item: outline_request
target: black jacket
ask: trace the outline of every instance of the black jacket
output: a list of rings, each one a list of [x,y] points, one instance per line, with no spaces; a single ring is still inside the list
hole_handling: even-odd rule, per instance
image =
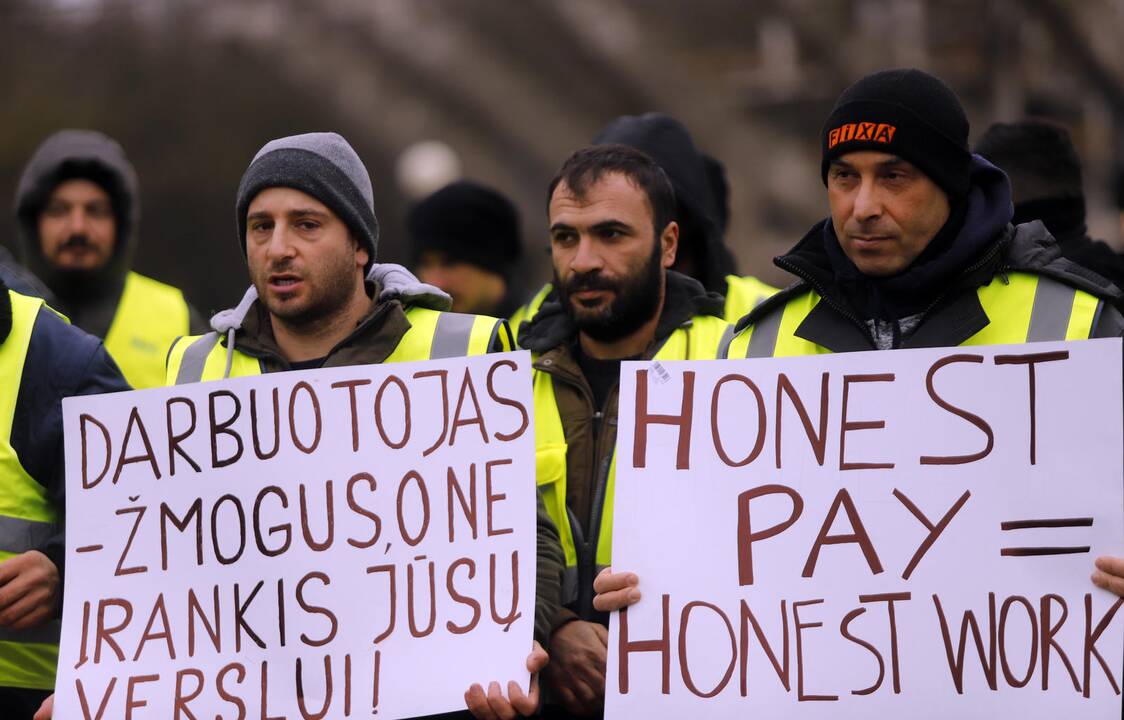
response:
[[[65,481],[62,402],[65,397],[123,391],[131,389],[98,339],[70,325],[51,310],[42,307],[37,316],[22,373],[13,419],[11,445],[27,473],[45,488],[49,498],[61,512],[65,509]],[[7,286],[0,279],[0,342],[5,341],[12,330],[12,308]],[[38,549],[51,559],[63,575],[65,554],[64,534],[61,530]]]
[[[831,256],[833,237],[830,218],[817,224],[790,252],[773,260],[778,266],[796,276],[797,282],[761,304],[736,324],[738,331],[784,308],[788,300],[812,289],[823,298],[798,327],[795,335],[837,352],[877,349],[867,320],[888,318],[872,317],[871,306],[908,305],[908,314],[920,314],[920,322],[894,346],[904,348],[957,346],[989,323],[975,291],[1005,273],[1020,271],[1046,276],[1106,301],[1095,323],[1093,337],[1114,337],[1124,335],[1124,319],[1115,307],[1122,299],[1121,290],[1100,275],[1067,259],[1044,225],[1038,221],[1015,226],[1008,222],[1012,215],[1010,188],[1006,176],[975,155],[971,189],[960,227],[935,257],[922,256],[923,265],[916,264],[892,280],[847,277],[839,271],[840,259]],[[855,288],[877,290],[881,284],[889,301],[882,303],[860,303]],[[917,279],[916,296],[908,297],[911,277]],[[890,313],[889,320],[897,320],[907,313]]]
[[[1089,293],[1106,301],[1095,323],[1091,337],[1124,337],[1124,318],[1116,307],[1124,298],[1113,283],[1063,257],[1056,242],[1039,222],[1007,228],[975,263],[969,264],[925,312],[916,330],[901,339],[900,348],[945,347],[958,345],[990,323],[974,291],[1004,273],[1019,271],[1042,275]],[[758,322],[773,312],[782,312],[787,301],[811,289],[824,298],[797,328],[796,335],[835,352],[874,350],[875,346],[864,318],[838,292],[822,265],[816,266],[816,248],[799,246],[794,252],[776,259],[777,265],[796,274],[799,281],[764,302],[737,323],[737,331]]]

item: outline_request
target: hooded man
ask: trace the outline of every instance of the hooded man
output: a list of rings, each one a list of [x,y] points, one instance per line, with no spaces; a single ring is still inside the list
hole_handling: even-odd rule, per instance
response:
[[[1124,289],[1124,258],[1103,242],[1089,238],[1086,224],[1086,206],[1083,188],[1081,162],[1067,130],[1063,126],[1041,119],[1026,119],[1011,123],[995,123],[983,134],[974,151],[994,164],[1006,173],[1012,185],[1014,204],[1013,224],[1017,225],[1040,219],[1058,243],[1062,256],[1109,279],[1119,288]]]
[[[54,303],[76,326],[105,340],[106,347],[132,386],[138,389],[162,385],[165,357],[173,339],[206,327],[179,290],[130,270],[136,246],[136,229],[140,208],[136,174],[119,144],[101,133],[87,130],[63,130],[49,137],[37,148],[19,180],[15,203],[20,243],[18,251],[23,263],[47,285],[55,296]]]
[[[621,116],[609,123],[593,140],[593,144],[619,144],[635,148],[655,160],[671,180],[676,198],[675,219],[679,227],[679,249],[673,270],[698,280],[706,289],[725,298],[723,315],[731,324],[777,290],[752,276],[737,276],[735,259],[725,243],[724,236],[728,214],[727,198],[720,194],[727,191],[724,170],[720,162],[699,152],[686,128],[678,121],[664,114],[653,112],[638,116]],[[518,333],[523,322],[531,319],[548,297],[553,298],[553,288],[548,284],[510,318],[514,330]]]
[[[5,388],[0,394],[0,706],[4,719],[29,720],[54,685],[61,625],[58,614],[61,603],[65,553],[64,532],[65,488],[62,398],[128,390],[128,385],[98,339],[70,325],[40,299],[9,289],[0,276],[0,387]]]
[[[380,227],[374,211],[372,185],[366,167],[347,141],[337,133],[311,133],[272,140],[259,150],[244,173],[236,197],[236,228],[252,284],[239,304],[212,317],[212,333],[177,340],[169,353],[166,380],[169,385],[292,370],[449,358],[509,350],[513,346],[506,323],[493,317],[446,312],[451,298],[434,287],[421,283],[401,266],[375,264]],[[556,606],[560,583],[556,573],[546,573],[537,579],[536,637],[545,639],[549,626],[548,609]],[[562,563],[557,532],[539,503],[538,555],[555,559],[543,567],[554,569]],[[537,690],[512,695],[524,709],[538,706]],[[528,659],[528,670],[535,673],[547,659],[540,647]],[[483,698],[481,686],[471,688]]]
[[[511,201],[495,190],[475,182],[462,180],[449,184],[420,201],[410,210],[407,221],[410,246],[414,257],[414,269],[420,279],[449,293],[453,299],[453,310],[506,317],[518,308],[518,295],[513,291],[514,273],[520,258],[522,247],[518,213]]]
[[[562,603],[550,615],[550,663],[544,676],[557,706],[547,708],[546,717],[600,717],[604,701],[607,616],[594,612],[592,582],[597,569],[610,563],[612,542],[614,456],[620,363],[629,359],[712,359],[732,328],[722,319],[723,299],[693,279],[673,271],[679,247],[675,194],[667,174],[647,154],[623,145],[595,145],[572,154],[552,181],[548,193],[551,251],[557,299],[547,301],[524,329],[519,342],[533,353],[537,483],[563,544],[565,563],[539,555],[539,573],[544,576],[552,565],[562,577]]]
[[[914,68],[868,74],[842,93],[822,132],[822,172],[832,216],[816,224],[791,252],[776,259],[776,264],[796,276],[796,283],[753,310],[739,322],[726,357],[785,357],[826,353],[1124,337],[1124,317],[1112,306],[1122,298],[1119,290],[1104,278],[1066,259],[1041,221],[1012,226],[1011,188],[1005,173],[968,150],[969,123],[957,96],[937,78]],[[615,610],[640,600],[636,574],[606,571],[596,579],[596,606],[603,611]],[[1124,558],[1097,559],[1093,583],[1124,596]]]

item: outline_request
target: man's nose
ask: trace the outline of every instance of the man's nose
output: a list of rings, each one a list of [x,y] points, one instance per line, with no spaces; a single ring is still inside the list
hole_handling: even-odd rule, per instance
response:
[[[862,221],[878,218],[883,212],[883,205],[881,195],[873,178],[863,178],[855,198],[854,207],[854,215],[857,220]]]
[[[68,221],[68,230],[70,235],[86,235],[89,225],[89,216],[84,208],[79,206],[71,209],[67,217]]]
[[[573,257],[570,264],[572,271],[579,273],[586,273],[603,268],[603,260],[596,244],[587,236],[583,235],[579,240]]]

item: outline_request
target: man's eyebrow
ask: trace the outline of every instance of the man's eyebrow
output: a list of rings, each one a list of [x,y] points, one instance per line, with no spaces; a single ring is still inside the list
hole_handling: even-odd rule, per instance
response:
[[[256,220],[267,220],[272,219],[272,215],[265,211],[259,211],[248,214],[247,221]]]
[[[610,219],[594,224],[591,229],[595,231],[617,230],[631,231],[631,226],[625,222],[614,219]]]
[[[328,214],[322,211],[312,208],[299,208],[292,210],[287,214],[291,217],[306,217],[323,218],[328,216]]]
[[[567,231],[571,231],[575,228],[567,224],[563,223],[555,223],[550,226],[549,230],[552,232],[563,230]]]

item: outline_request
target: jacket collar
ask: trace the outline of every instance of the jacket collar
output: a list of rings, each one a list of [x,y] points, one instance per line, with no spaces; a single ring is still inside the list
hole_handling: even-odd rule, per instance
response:
[[[382,301],[375,299],[371,303],[366,314],[358,323],[353,331],[329,351],[325,367],[383,362],[394,350],[410,326],[403,307],[398,300]],[[254,301],[236,334],[236,343],[239,351],[258,358],[270,358],[284,366],[289,366],[274,337],[268,312],[259,301]]]
[[[569,317],[563,310],[559,301],[555,299],[544,304],[519,337],[520,344],[539,356],[533,364],[534,368],[582,387],[587,385],[585,379],[574,355],[574,350],[577,340],[577,331]],[[674,330],[686,324],[697,315],[722,316],[724,301],[721,296],[706,291],[698,281],[673,271],[668,271],[664,305],[657,326],[655,338],[642,355],[646,359],[652,358]]]
[[[979,301],[976,289],[989,283],[998,273],[1025,272],[1045,276],[1081,290],[1107,302],[1119,305],[1124,295],[1113,283],[1062,256],[1059,246],[1040,221],[1009,227],[980,256],[949,283],[948,289],[927,309],[917,330],[903,341],[902,348],[946,347],[959,345],[991,322]],[[796,266],[802,281],[765,302],[738,323],[738,330],[756,322],[771,312],[780,312],[787,300],[813,289],[823,298],[795,330],[797,336],[835,352],[844,352],[874,349],[869,333],[853,309],[837,294],[832,293],[830,278],[817,273],[814,263]],[[782,258],[778,258],[778,266],[787,267]]]

